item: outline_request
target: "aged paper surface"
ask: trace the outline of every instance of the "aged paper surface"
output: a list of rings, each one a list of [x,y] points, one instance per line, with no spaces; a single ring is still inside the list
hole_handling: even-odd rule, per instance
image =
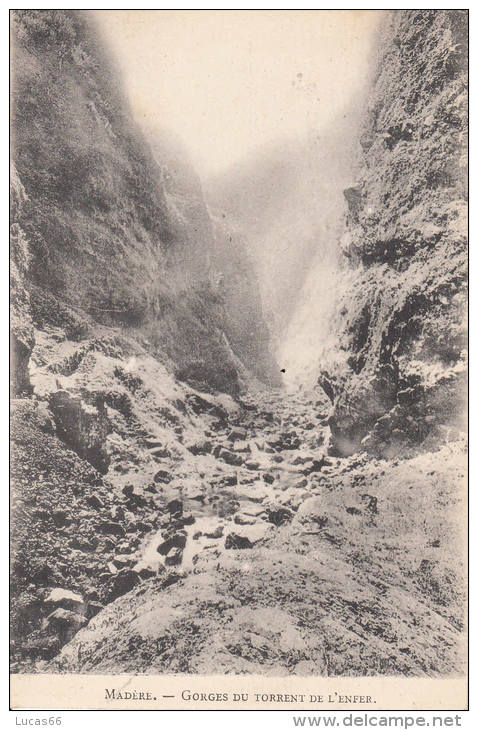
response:
[[[11,704],[13,709],[463,710],[467,707],[467,105],[468,15],[463,10],[331,11],[128,11],[17,10],[11,12],[11,444]]]

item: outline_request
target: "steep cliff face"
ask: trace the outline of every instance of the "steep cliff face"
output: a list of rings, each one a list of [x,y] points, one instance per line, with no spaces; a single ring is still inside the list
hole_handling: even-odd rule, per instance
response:
[[[240,386],[236,364],[222,333],[224,304],[211,285],[209,256],[214,243],[211,223],[201,195],[194,192],[194,183],[170,183],[175,173],[156,160],[146,140],[134,124],[112,67],[86,15],[69,11],[18,11],[13,14],[13,156],[21,192],[21,205],[16,205],[14,236],[24,242],[30,259],[28,269],[20,272],[27,285],[33,322],[41,330],[48,324],[60,324],[65,307],[83,330],[88,323],[116,326],[134,332],[177,376],[201,386],[237,393]],[[28,336],[24,332],[16,339],[17,364],[21,370]],[[176,205],[178,189],[189,207]]]
[[[14,365],[11,386],[12,395],[31,392],[31,386],[28,373],[28,363],[34,343],[33,325],[30,313],[30,299],[26,284],[26,278],[30,261],[28,246],[23,232],[19,224],[25,199],[25,192],[14,169],[11,176],[12,180],[10,204],[10,285],[11,297],[10,318],[12,353],[12,357]]]
[[[245,236],[223,214],[210,211],[205,203],[200,181],[188,159],[187,151],[169,134],[163,133],[159,138],[157,134],[151,135],[150,140],[154,156],[161,168],[168,207],[180,230],[179,239],[184,242],[181,249],[176,249],[170,262],[179,276],[202,265],[201,277],[206,278],[214,295],[222,305],[220,325],[225,339],[240,372],[245,368],[266,385],[280,386],[279,369],[271,353],[269,330],[264,321],[259,282]],[[196,239],[208,242],[198,265],[192,258],[197,255],[192,242]]]
[[[458,11],[398,11],[385,24],[357,175],[347,155],[333,162],[341,131],[308,151],[289,148],[287,159],[248,170],[252,180],[233,174],[223,212],[209,213],[199,182],[181,149],[168,137],[143,137],[132,123],[124,98],[84,15],[68,10],[14,12],[14,162],[11,216],[12,328],[15,379],[12,406],[12,496],[11,649],[14,672],[107,672],[327,676],[462,676],[466,671],[465,435],[460,436],[464,379],[466,248],[464,172],[461,163],[465,129],[465,14]],[[324,366],[317,389],[259,389],[249,373],[274,384],[277,367],[269,354],[255,265],[260,254],[274,292],[268,303],[277,308],[277,333],[290,318],[300,281],[307,281],[292,321],[287,360],[304,376],[303,352]],[[342,207],[347,221],[340,267],[333,250]],[[328,336],[324,322],[338,285],[341,293]],[[240,217],[245,222],[257,221],[244,237]],[[247,377],[250,390],[238,393]]]
[[[360,448],[389,457],[422,443],[433,444],[450,435],[450,427],[463,428],[466,375],[466,283],[467,279],[466,134],[467,115],[466,64],[467,13],[463,11],[415,11],[390,13],[382,30],[383,40],[361,144],[363,152],[359,175],[343,192],[348,205],[347,228],[341,240],[345,261],[341,278],[341,296],[331,328],[339,344],[328,352],[329,359],[319,381],[335,404],[330,421],[333,454],[349,454]]]

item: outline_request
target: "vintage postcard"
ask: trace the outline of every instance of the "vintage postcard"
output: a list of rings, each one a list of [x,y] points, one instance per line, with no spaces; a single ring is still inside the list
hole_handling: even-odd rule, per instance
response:
[[[463,710],[467,708],[467,156],[468,11],[464,10],[104,10],[20,9],[11,11],[11,705],[12,709]]]

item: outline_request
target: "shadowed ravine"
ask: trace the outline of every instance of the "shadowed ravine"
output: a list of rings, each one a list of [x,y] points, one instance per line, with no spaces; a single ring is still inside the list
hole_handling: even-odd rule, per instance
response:
[[[11,653],[14,672],[234,674],[344,676],[400,675],[442,677],[466,672],[466,303],[466,14],[461,11],[398,11],[384,16],[373,53],[374,68],[345,121],[308,142],[281,141],[259,156],[202,185],[179,142],[141,130],[133,116],[98,31],[89,16],[77,11],[18,10],[13,13],[14,83],[11,224],[12,354],[12,484]]]

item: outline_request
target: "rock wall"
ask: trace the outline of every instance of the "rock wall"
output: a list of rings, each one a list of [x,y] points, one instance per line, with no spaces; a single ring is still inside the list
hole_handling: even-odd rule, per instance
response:
[[[175,171],[154,155],[146,139],[134,123],[113,66],[86,13],[60,10],[17,10],[12,14],[13,77],[13,155],[22,205],[15,204],[14,237],[28,253],[29,265],[20,274],[26,285],[33,324],[42,330],[48,324],[63,326],[60,314],[66,310],[83,325],[102,324],[133,332],[177,375],[201,387],[236,393],[240,388],[237,368],[223,337],[224,303],[211,286],[209,257],[215,241],[208,213],[194,178],[187,182],[187,166],[181,171],[182,179],[175,182]],[[14,326],[16,369],[22,372],[29,335]],[[21,282],[15,289],[14,311],[22,296]],[[258,308],[254,314],[261,321],[262,313]]]
[[[149,136],[154,157],[160,166],[171,217],[176,219],[180,228],[179,239],[187,244],[175,251],[170,261],[179,276],[205,263],[205,268],[200,275],[207,278],[212,293],[221,304],[220,327],[232,352],[233,359],[237,359],[256,377],[264,383],[273,386],[280,385],[279,368],[271,354],[269,329],[265,324],[258,277],[249,250],[248,241],[232,222],[209,210],[205,203],[201,183],[188,159],[187,152],[171,133],[163,132],[160,137],[156,132]],[[198,263],[191,260],[192,254],[196,255],[194,248],[194,239],[208,243]],[[238,370],[241,374],[244,368],[238,362]]]
[[[33,325],[30,313],[30,300],[28,291],[26,287],[26,278],[30,260],[28,246],[21,228],[19,224],[22,208],[25,201],[25,192],[13,168],[11,176],[12,181],[10,203],[10,292],[11,296],[10,315],[11,351],[12,366],[11,391],[12,395],[27,393],[31,391],[28,369],[28,364],[34,343]]]
[[[388,13],[383,25],[374,82],[361,141],[362,157],[358,176],[343,192],[348,205],[347,226],[341,241],[344,258],[341,293],[331,328],[335,342],[318,381],[334,402],[330,420],[332,453],[349,454],[360,448],[388,457],[423,444],[433,444],[449,437],[452,429],[465,427],[464,406],[466,379],[467,192],[466,187],[467,81],[467,12],[458,10],[407,10]]]

